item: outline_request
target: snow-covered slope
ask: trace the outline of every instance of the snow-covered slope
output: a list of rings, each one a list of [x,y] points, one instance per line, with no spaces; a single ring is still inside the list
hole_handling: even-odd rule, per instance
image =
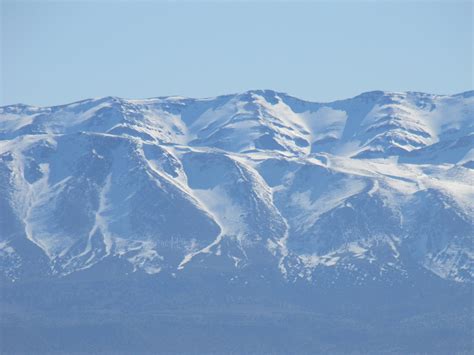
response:
[[[388,282],[402,280],[426,270],[442,278],[462,282],[472,282],[474,278],[473,263],[473,152],[474,92],[445,96],[416,93],[369,92],[350,99],[327,103],[309,102],[269,90],[258,90],[206,99],[172,97],[132,100],[109,97],[53,107],[14,105],[0,107],[0,257],[3,274],[10,280],[33,277],[60,277],[108,262],[126,265],[128,272],[178,276],[188,272],[225,273],[231,278],[269,277],[275,274],[288,281],[323,282],[349,279],[355,283],[377,280]]]

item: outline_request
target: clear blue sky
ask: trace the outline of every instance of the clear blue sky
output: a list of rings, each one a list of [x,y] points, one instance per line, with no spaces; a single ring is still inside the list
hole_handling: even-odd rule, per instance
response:
[[[37,105],[61,104],[85,98],[111,95],[132,98],[141,98],[176,94],[195,97],[205,97],[257,88],[273,89],[311,100],[326,101],[353,96],[361,92],[378,89],[399,91],[406,90],[451,94],[473,89],[473,3],[456,1],[427,1],[275,2],[267,1],[241,2],[153,1],[144,2],[128,1],[114,2],[105,0],[73,2],[3,0],[1,10],[1,80],[0,105],[22,102]]]

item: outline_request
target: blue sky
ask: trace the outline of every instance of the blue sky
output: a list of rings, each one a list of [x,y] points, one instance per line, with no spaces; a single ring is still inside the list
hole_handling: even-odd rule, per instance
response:
[[[285,92],[308,100],[325,101],[354,96],[364,91],[380,89],[398,91],[407,90],[449,94],[473,89],[473,3],[454,1],[388,1],[312,2],[230,1],[220,2],[178,1],[62,1],[21,1],[3,0],[1,11],[1,80],[0,105],[22,102],[37,105],[61,104],[85,98],[111,95],[132,98],[140,98],[178,94],[184,96],[205,97],[257,88],[267,88]]]

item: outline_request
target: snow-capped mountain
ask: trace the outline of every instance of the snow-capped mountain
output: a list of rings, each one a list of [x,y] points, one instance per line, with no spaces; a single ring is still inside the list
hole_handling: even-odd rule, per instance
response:
[[[224,273],[231,278],[265,277],[276,275],[289,282],[333,282],[347,278],[356,283],[375,280],[394,282],[424,271],[457,282],[473,282],[473,245],[474,91],[452,96],[417,93],[368,92],[350,99],[326,103],[309,102],[278,92],[257,90],[205,99],[172,97],[132,100],[109,97],[50,107],[36,107],[18,104],[0,108],[0,257],[3,275],[9,280],[42,277],[61,277],[109,262],[125,265],[127,271],[178,277],[187,273]]]

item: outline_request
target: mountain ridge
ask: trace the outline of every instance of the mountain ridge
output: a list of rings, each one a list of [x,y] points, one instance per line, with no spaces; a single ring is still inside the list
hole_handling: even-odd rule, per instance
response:
[[[211,100],[220,98],[259,92],[271,92],[293,98],[302,101],[310,103],[326,104],[353,99],[363,96],[370,96],[374,94],[409,94],[426,95],[436,97],[470,97],[474,95],[474,90],[468,90],[451,94],[430,93],[422,91],[402,91],[380,90],[375,90],[365,91],[348,98],[343,98],[326,101],[303,99],[289,93],[277,90],[257,88],[244,91],[214,96],[198,97],[191,96],[171,95],[157,96],[142,98],[129,98],[113,95],[90,97],[63,104],[51,105],[33,105],[22,102],[0,105],[0,108],[4,108],[17,106],[21,107],[44,108],[62,107],[91,101],[106,100],[113,100],[138,101],[161,100],[173,99],[194,100]]]

